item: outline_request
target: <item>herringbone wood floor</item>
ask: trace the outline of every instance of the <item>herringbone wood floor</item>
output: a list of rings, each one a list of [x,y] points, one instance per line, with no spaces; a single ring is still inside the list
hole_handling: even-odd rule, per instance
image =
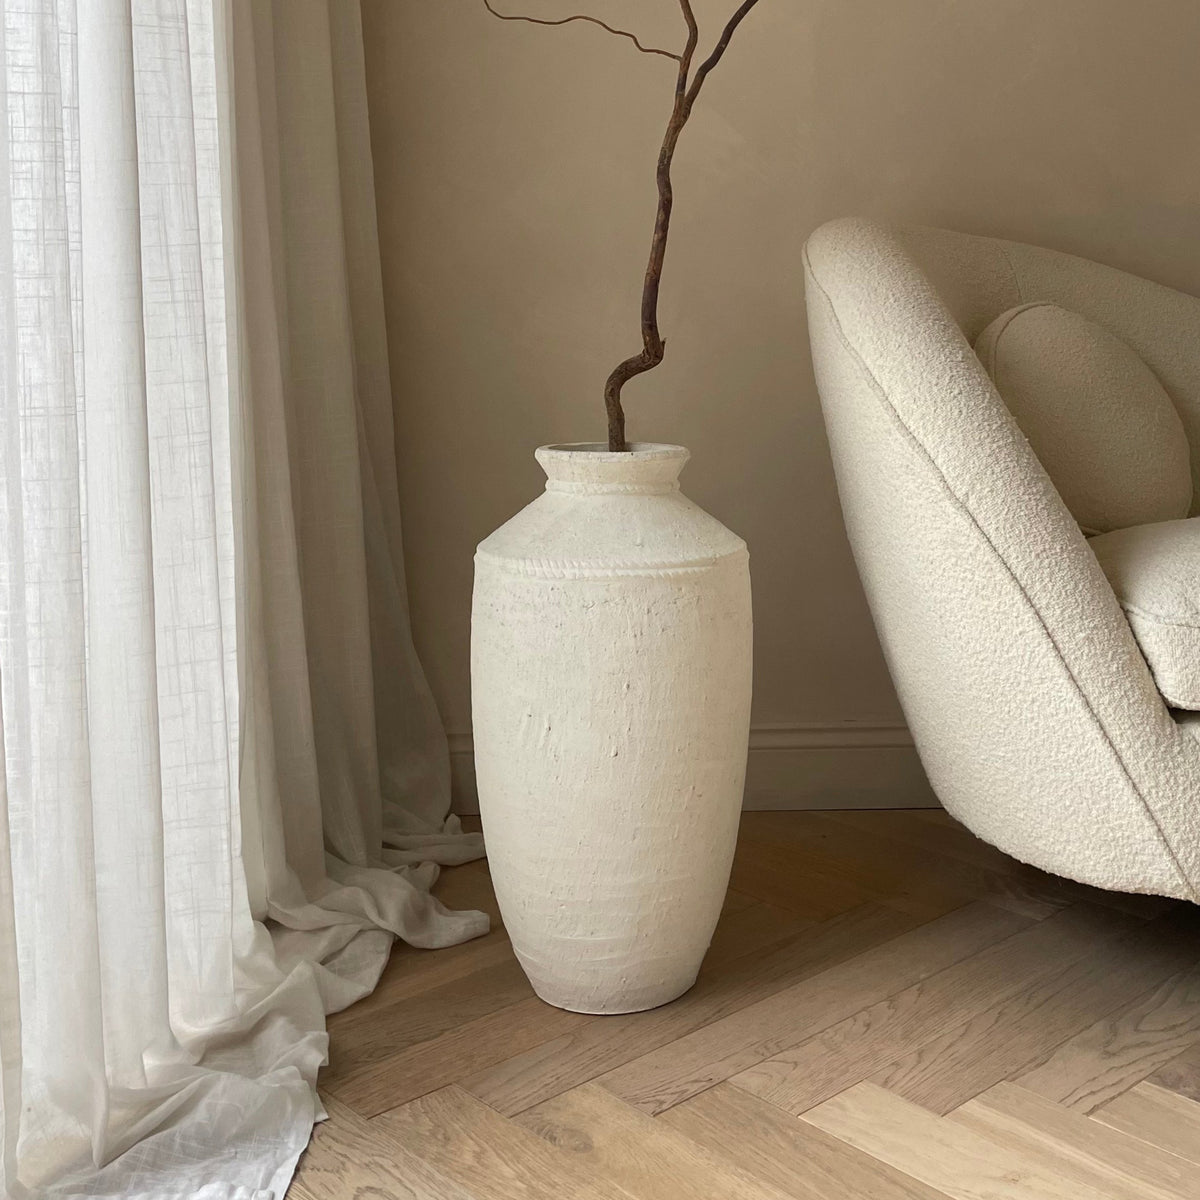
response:
[[[377,992],[331,1021],[331,1061],[321,1080],[331,1119],[318,1128],[289,1195],[305,1200],[396,1197],[417,1200],[667,1200],[702,1197],[809,1200],[1196,1200],[1200,1195],[1200,909],[1187,904],[1096,891],[1024,868],[978,840],[940,812],[747,813],[725,912],[698,984],[684,998],[651,1013],[591,1018],[549,1008],[534,997],[508,948],[483,863],[446,870],[437,891],[450,906],[485,908],[497,919],[490,936],[449,950],[428,953],[398,946]]]

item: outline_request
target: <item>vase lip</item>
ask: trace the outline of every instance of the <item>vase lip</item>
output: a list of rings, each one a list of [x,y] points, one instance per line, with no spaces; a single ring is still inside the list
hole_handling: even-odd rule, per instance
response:
[[[677,477],[690,457],[688,449],[680,445],[633,441],[626,452],[611,452],[605,442],[550,444],[536,448],[535,457],[546,473],[550,490],[575,490],[581,487],[597,491],[663,491],[677,488]]]
[[[574,443],[549,444],[538,447],[534,454],[540,462],[548,458],[568,457],[607,458],[614,460],[627,460],[631,457],[643,460],[650,459],[668,459],[681,458],[685,460],[691,455],[688,449],[681,445],[647,442],[630,442],[628,451],[620,452],[610,451],[606,442],[581,442]]]

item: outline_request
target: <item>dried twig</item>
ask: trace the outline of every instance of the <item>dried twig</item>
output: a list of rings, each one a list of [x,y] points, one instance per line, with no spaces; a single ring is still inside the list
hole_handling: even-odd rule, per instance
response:
[[[711,55],[698,68],[688,96],[689,106],[694,103],[707,76],[723,57],[735,31],[744,18],[758,2],[758,0],[743,0],[739,7],[731,17],[724,28]]]
[[[706,79],[722,58],[738,26],[759,0],[743,0],[725,26],[712,52],[691,75],[691,67],[699,38],[699,31],[690,0],[678,0],[687,30],[687,42],[681,55],[644,47],[633,34],[611,28],[593,17],[575,16],[555,21],[524,17],[502,17],[488,0],[482,0],[489,11],[508,20],[525,20],[536,24],[559,25],[575,20],[590,21],[620,36],[629,37],[643,52],[660,54],[678,61],[673,106],[659,154],[656,174],[658,204],[649,258],[644,279],[641,312],[642,351],[622,362],[609,374],[604,391],[610,451],[621,452],[629,450],[625,438],[625,419],[621,399],[622,389],[631,379],[654,368],[664,358],[665,344],[658,327],[658,300],[673,203],[671,167],[678,140]]]
[[[604,394],[608,425],[609,450],[619,452],[628,450],[625,436],[625,419],[621,398],[622,389],[629,380],[652,369],[662,361],[666,346],[658,327],[658,303],[662,272],[673,204],[673,189],[670,172],[674,151],[690,110],[687,94],[689,73],[699,36],[697,24],[689,0],[679,0],[688,30],[687,44],[680,57],[672,111],[660,150],[656,173],[658,204],[649,258],[644,279],[641,309],[641,328],[643,347],[640,353],[624,360],[615,367],[606,381]]]
[[[498,12],[489,0],[483,0],[484,5],[493,15],[502,20],[517,21],[549,26],[560,26],[576,21],[583,21],[597,25],[612,34],[629,39],[643,53],[659,55],[678,61],[679,55],[663,49],[644,46],[634,33],[615,28],[592,16],[580,14],[554,20],[537,18],[520,15],[508,15]]]

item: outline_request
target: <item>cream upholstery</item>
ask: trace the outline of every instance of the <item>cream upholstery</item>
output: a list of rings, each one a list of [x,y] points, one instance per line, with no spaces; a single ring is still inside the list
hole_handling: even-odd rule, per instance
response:
[[[975,350],[1003,400],[1085,534],[1186,517],[1193,497],[1189,444],[1176,408],[1155,375],[1129,346],[1101,326],[1076,313],[1047,302],[1031,302],[1006,311],[990,323],[975,342]]]
[[[1161,695],[1175,708],[1200,711],[1200,516],[1132,527],[1095,537],[1089,543],[1120,603]]]
[[[806,278],[813,356],[850,541],[898,692],[930,780],[947,809],[987,840],[1026,862],[1100,886],[1196,899],[1200,883],[1200,737],[1168,710],[1097,559],[970,345],[1001,312],[1034,300],[1050,301],[1100,324],[1131,347],[1153,371],[1175,405],[1190,445],[1194,492],[1200,452],[1200,300],[1098,264],[1033,246],[930,229],[891,229],[864,220],[841,220],[819,228],[806,247]]]

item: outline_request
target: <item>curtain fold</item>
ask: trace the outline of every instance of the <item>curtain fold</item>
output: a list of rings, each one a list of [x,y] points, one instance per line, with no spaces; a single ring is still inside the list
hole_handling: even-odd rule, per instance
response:
[[[0,0],[0,981],[0,1156],[10,1196],[281,1197],[319,1109],[313,1084],[327,1047],[323,1017],[373,988],[395,935],[421,947],[443,946],[487,931],[485,914],[450,912],[428,894],[439,866],[480,856],[483,844],[449,816],[448,757],[439,719],[409,636],[358,0]]]

